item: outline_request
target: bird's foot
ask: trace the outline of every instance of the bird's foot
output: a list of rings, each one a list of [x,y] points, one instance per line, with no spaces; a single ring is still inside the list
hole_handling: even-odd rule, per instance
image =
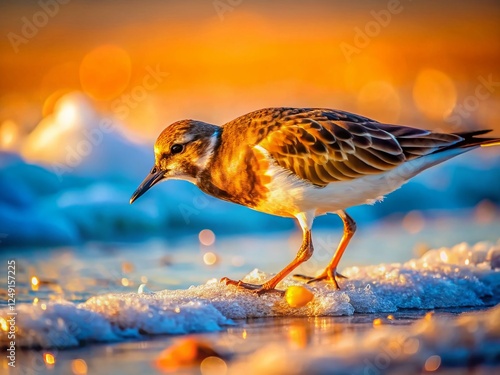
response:
[[[339,285],[337,281],[337,278],[347,279],[347,277],[339,273],[337,273],[335,269],[326,268],[319,276],[314,277],[298,274],[292,275],[298,279],[305,280],[309,284],[320,281],[325,281],[334,285],[336,289],[340,289]]]
[[[282,295],[286,292],[274,288],[270,285],[266,283],[262,284],[253,284],[244,282],[240,280],[236,281],[228,278],[224,277],[219,281],[228,285],[233,285],[239,288],[245,289],[251,291],[256,294],[261,295],[267,293],[277,293]]]

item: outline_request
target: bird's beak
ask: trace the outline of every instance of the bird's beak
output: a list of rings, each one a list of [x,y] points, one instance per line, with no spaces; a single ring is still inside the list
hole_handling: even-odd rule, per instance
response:
[[[130,204],[131,204],[146,192],[153,186],[157,183],[164,179],[165,171],[156,171],[156,168],[153,168],[149,175],[147,176],[133,194],[130,199]]]

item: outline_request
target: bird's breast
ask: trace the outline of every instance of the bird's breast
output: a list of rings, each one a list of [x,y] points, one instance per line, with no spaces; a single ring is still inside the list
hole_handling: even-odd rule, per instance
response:
[[[265,202],[269,194],[269,185],[271,182],[271,177],[268,173],[270,163],[266,156],[257,150],[250,147],[239,147],[234,149],[223,149],[216,154],[213,159],[211,164],[203,171],[198,179],[198,185],[200,189],[217,198],[225,200],[252,208],[255,208]]]

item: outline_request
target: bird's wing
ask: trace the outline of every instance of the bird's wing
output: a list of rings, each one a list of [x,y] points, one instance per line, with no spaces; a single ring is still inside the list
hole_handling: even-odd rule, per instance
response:
[[[462,140],[459,135],[437,133],[410,127],[382,124],[364,117],[345,112],[325,109],[280,109],[279,114],[275,108],[272,117],[265,116],[266,120],[259,120],[259,116],[253,120],[262,123],[256,125],[259,130],[259,135],[256,144],[266,150],[277,164],[317,186],[324,186],[332,182],[350,180],[365,175],[381,173],[392,169],[404,162],[435,152],[442,148],[448,147]]]

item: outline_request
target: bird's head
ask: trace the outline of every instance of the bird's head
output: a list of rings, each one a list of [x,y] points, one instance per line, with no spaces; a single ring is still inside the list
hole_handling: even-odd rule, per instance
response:
[[[148,175],[134,193],[130,200],[131,204],[153,186],[159,182],[169,179],[180,179],[190,181],[196,183],[196,179],[199,173],[205,169],[209,161],[220,136],[221,127],[194,120],[183,120],[174,123],[164,129],[157,139],[154,146],[155,160],[155,164]]]

